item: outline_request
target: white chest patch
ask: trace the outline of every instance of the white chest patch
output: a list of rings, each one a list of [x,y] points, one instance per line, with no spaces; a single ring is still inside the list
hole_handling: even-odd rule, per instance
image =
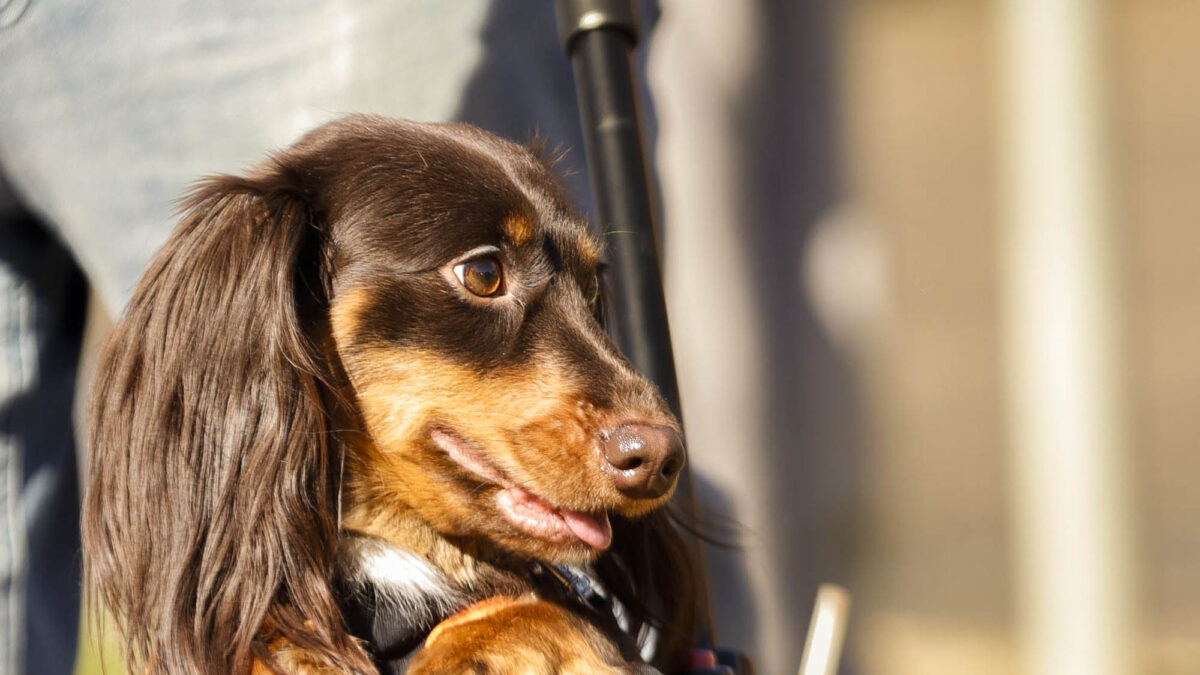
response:
[[[374,587],[377,600],[389,605],[413,627],[427,626],[455,612],[469,604],[469,600],[463,592],[453,586],[441,571],[421,556],[376,540],[355,537],[343,542],[342,561],[345,579],[353,584]]]

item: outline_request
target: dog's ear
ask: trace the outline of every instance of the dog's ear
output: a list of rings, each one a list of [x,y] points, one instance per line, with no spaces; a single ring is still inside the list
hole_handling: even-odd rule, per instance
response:
[[[323,228],[299,169],[290,168],[285,156],[249,178],[216,177],[199,184],[185,201],[183,221],[146,271],[101,357],[90,410],[90,479],[83,524],[86,576],[91,592],[113,612],[132,661],[155,672],[245,672],[254,658],[268,658],[268,642],[285,639],[342,672],[371,669],[368,660],[339,626],[340,615],[328,576],[335,553],[339,456],[331,441],[322,397],[329,374],[313,335],[326,301],[326,275],[322,272]]]

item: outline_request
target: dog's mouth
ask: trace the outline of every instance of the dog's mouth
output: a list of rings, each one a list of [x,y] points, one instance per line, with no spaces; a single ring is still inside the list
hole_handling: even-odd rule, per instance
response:
[[[516,529],[530,536],[556,544],[570,544],[580,541],[596,551],[603,551],[612,544],[612,529],[607,513],[579,511],[553,505],[545,499],[516,484],[500,469],[474,449],[469,442],[450,432],[435,428],[430,434],[431,440],[456,463],[478,477],[501,488],[496,496],[497,511]]]

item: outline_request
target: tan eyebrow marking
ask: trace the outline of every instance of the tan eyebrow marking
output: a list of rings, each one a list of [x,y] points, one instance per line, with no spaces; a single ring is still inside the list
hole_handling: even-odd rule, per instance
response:
[[[533,224],[527,217],[519,214],[512,214],[505,219],[501,224],[501,228],[504,233],[515,246],[519,246],[527,242],[532,237],[534,229]]]
[[[331,308],[331,322],[335,344],[342,348],[346,348],[353,340],[360,326],[361,316],[369,303],[371,296],[367,289],[363,287],[357,287],[341,294],[333,300]]]
[[[591,236],[585,234],[579,238],[579,251],[586,264],[591,265],[595,265],[600,259],[600,247],[596,240]]]

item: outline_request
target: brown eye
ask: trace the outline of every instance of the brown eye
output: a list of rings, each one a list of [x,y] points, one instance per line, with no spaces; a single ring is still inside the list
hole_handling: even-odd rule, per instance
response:
[[[502,266],[496,258],[488,256],[479,258],[462,263],[453,268],[455,275],[464,288],[473,294],[482,297],[491,297],[498,294],[502,290],[503,280]]]

